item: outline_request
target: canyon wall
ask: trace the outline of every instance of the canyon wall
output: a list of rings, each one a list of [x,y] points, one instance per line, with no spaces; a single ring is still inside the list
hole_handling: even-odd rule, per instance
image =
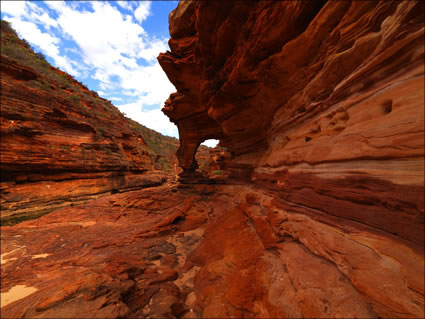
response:
[[[73,207],[64,207],[38,219],[2,227],[1,238],[2,317],[15,318],[95,318],[424,318],[424,60],[424,1],[242,1],[182,1],[170,15],[170,51],[160,55],[158,60],[178,91],[170,96],[163,111],[178,125],[181,141],[177,154],[185,184],[166,183],[157,187],[113,194]],[[13,108],[13,102],[26,100],[11,97],[6,100],[15,117],[5,121],[11,146],[14,140],[25,141],[31,133],[41,130],[36,122],[27,123],[17,116],[28,118],[32,105],[44,115],[69,121],[80,115],[60,109],[65,117],[36,97],[41,92],[27,88],[32,70],[20,67],[15,85],[24,90],[5,89],[6,97],[21,92],[32,94],[24,108]],[[200,142],[211,138],[220,139],[220,146],[208,157],[195,154]],[[97,174],[113,160],[94,148],[103,163],[89,162],[91,174]],[[198,178],[197,166],[205,172],[220,172],[221,182]],[[75,125],[60,125],[50,143],[59,143],[59,135],[75,131]],[[9,160],[10,182],[17,187],[22,184]],[[122,137],[112,127],[110,133],[121,143],[129,144],[133,136]],[[62,154],[72,165],[73,154],[60,151],[52,165],[59,165]],[[141,171],[153,164],[143,155],[137,165]],[[95,125],[95,120],[81,116],[80,124]],[[46,133],[32,136],[31,144],[50,135]],[[59,120],[43,120],[43,127],[49,127]],[[145,146],[142,139],[134,142],[136,148]],[[90,174],[82,169],[71,174]],[[114,117],[107,123],[120,125]],[[61,176],[62,172],[52,171],[52,176]],[[34,154],[27,145],[26,154]],[[28,170],[37,168],[28,164]]]
[[[193,157],[199,143],[208,138],[216,138],[232,153],[232,160],[227,165],[230,181],[250,183],[272,198],[267,205],[254,197],[252,211],[243,209],[259,237],[268,240],[265,249],[270,249],[285,264],[290,277],[312,280],[289,292],[288,287],[278,304],[294,306],[296,316],[315,316],[314,312],[303,312],[300,302],[320,298],[321,289],[315,292],[313,287],[322,285],[320,279],[289,265],[296,257],[300,267],[312,266],[309,260],[330,265],[349,282],[376,317],[423,317],[424,171],[424,1],[204,1],[200,2],[182,2],[170,15],[170,52],[163,53],[157,58],[177,90],[168,100],[163,111],[178,125],[181,142],[177,155],[185,175],[190,175],[198,165]],[[216,298],[217,305],[226,300],[236,309],[258,313],[261,308],[256,297],[241,294],[253,302],[239,301],[239,308],[226,296]],[[199,287],[215,277],[210,272]],[[214,316],[224,315],[223,308],[217,307]],[[298,290],[309,291],[309,298],[302,297]],[[240,284],[251,284],[241,273]],[[273,316],[291,316],[289,312],[281,311]],[[217,227],[236,227],[224,222]],[[359,312],[351,316],[372,316]],[[250,278],[259,272],[248,272]],[[204,263],[211,259],[205,255]],[[209,308],[207,301],[202,306]]]
[[[151,173],[161,170],[161,174],[174,174],[175,158],[173,154],[177,148],[178,140],[163,136],[125,117],[110,102],[100,97],[67,74],[49,65],[41,55],[36,55],[25,41],[20,40],[6,22],[2,21],[1,46],[1,169],[2,176],[1,191],[1,215],[3,224],[24,218],[37,216],[57,208],[83,202],[103,194],[161,184],[165,178]]]

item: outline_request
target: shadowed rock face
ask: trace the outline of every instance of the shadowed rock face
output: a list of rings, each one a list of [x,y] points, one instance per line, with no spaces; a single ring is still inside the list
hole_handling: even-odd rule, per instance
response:
[[[178,91],[170,96],[164,111],[179,127],[181,145],[177,154],[184,176],[190,177],[197,165],[194,159],[195,150],[204,139],[218,138],[227,150],[210,155],[216,160],[210,168],[230,176],[226,184],[171,184],[103,197],[87,204],[58,210],[37,220],[2,228],[2,298],[24,285],[28,295],[1,307],[3,317],[199,318],[424,318],[424,113],[424,33],[423,2],[417,1],[183,1],[170,15],[171,51],[160,55],[159,61]]]

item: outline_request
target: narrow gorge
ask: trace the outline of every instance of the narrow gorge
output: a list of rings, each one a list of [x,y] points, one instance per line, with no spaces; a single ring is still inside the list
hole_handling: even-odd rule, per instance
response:
[[[1,86],[1,205],[2,213],[1,242],[1,318],[424,318],[424,1],[240,1],[181,1],[169,16],[170,50],[159,55],[158,61],[177,91],[170,96],[162,110],[179,129],[179,140],[160,135],[123,116],[112,104],[37,56],[2,22]],[[209,139],[220,139],[219,147],[209,150],[199,144]],[[25,52],[25,58],[12,59],[13,48],[12,42]],[[11,296],[20,289],[19,299]]]

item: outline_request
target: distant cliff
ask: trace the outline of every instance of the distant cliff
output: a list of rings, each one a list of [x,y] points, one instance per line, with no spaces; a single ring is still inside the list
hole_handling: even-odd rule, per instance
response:
[[[1,216],[3,225],[39,215],[57,208],[85,201],[108,193],[134,189],[162,183],[164,174],[174,174],[176,160],[174,155],[179,143],[177,139],[164,136],[126,117],[109,101],[102,98],[69,75],[50,65],[40,53],[35,53],[25,40],[21,40],[7,22],[1,21],[1,28],[1,186]]]

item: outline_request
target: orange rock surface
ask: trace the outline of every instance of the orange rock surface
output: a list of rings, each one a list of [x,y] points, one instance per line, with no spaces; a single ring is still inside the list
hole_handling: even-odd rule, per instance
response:
[[[171,51],[158,56],[161,65],[178,90],[170,96],[164,111],[179,127],[181,142],[177,155],[183,169],[189,173],[196,166],[193,155],[199,142],[207,138],[220,138],[220,145],[227,147],[233,157],[230,165],[233,175],[277,191],[286,206],[302,206],[302,210],[317,210],[384,230],[420,245],[424,242],[424,42],[423,1],[398,2],[302,1],[252,3],[245,2],[211,3],[189,2],[180,4],[170,16]]]
[[[377,317],[423,317],[423,289],[415,288],[395,274],[377,275],[372,255],[360,253],[359,249],[348,237],[371,243],[377,234],[384,236],[379,247],[394,247],[392,254],[397,255],[398,242],[418,252],[410,273],[418,272],[417,283],[423,282],[424,274],[422,269],[424,234],[424,32],[424,1],[244,1],[202,2],[182,2],[170,15],[171,51],[159,55],[159,62],[177,89],[166,102],[164,113],[178,125],[181,142],[177,155],[185,174],[189,175],[197,167],[193,154],[204,139],[218,138],[233,156],[227,166],[231,181],[243,181],[255,185],[269,194],[285,222],[277,224],[284,239],[282,243],[272,248],[279,260],[291,256],[310,265],[308,253],[318,256],[335,267],[335,273],[348,279]],[[293,317],[372,316],[371,313],[322,313],[307,292],[313,287],[325,287],[323,280],[316,278],[303,287],[302,279],[312,275],[299,269],[300,287],[278,290],[286,296],[280,305],[283,312],[268,312],[266,316]],[[253,286],[239,286],[231,295],[242,299],[231,307],[263,316],[257,303],[266,292],[252,289],[259,286],[247,270]],[[258,236],[270,237],[273,214],[266,214],[264,205],[258,205],[254,221]],[[406,300],[394,303],[382,294],[385,286],[395,294],[408,296]],[[357,268],[343,264],[350,258],[362,260],[360,268],[369,272],[357,273]],[[214,293],[220,299],[210,316],[226,316],[219,294]],[[240,277],[231,275],[228,283],[231,287]],[[329,227],[337,227],[341,233],[335,237]],[[296,296],[301,286],[305,294]],[[339,303],[335,300],[328,303],[334,307]],[[202,304],[209,309],[208,304],[217,302],[207,301]],[[319,228],[311,227],[311,218]],[[330,281],[336,284],[329,270]],[[383,310],[383,304],[393,305]]]
[[[2,307],[2,318],[31,318],[86,317],[111,318],[134,317],[159,318],[226,318],[230,317],[267,318],[335,318],[423,318],[424,268],[423,249],[395,236],[351,220],[320,214],[308,214],[284,208],[276,199],[276,193],[253,186],[222,185],[216,186],[194,185],[190,190],[168,185],[107,196],[76,207],[59,209],[38,219],[2,228],[2,270],[2,299],[15,287],[33,288],[30,294]]]
[[[170,96],[163,111],[178,125],[182,144],[178,154],[181,165],[187,170],[194,166],[192,154],[198,143],[208,138],[217,138],[233,152],[235,169],[251,169],[270,164],[266,153],[276,154],[274,162],[293,164],[300,162],[314,163],[359,158],[398,157],[421,156],[420,129],[423,123],[422,96],[423,76],[423,18],[420,14],[424,4],[420,1],[398,2],[304,1],[274,2],[229,1],[225,5],[219,2],[205,3],[188,2],[180,4],[170,15],[171,52],[160,54],[159,62],[178,91]],[[385,130],[391,130],[395,124],[401,132],[411,132],[410,144],[401,150],[393,150],[392,144],[407,143],[403,137],[390,143],[374,141],[385,137]],[[347,147],[341,145],[331,153],[330,148],[346,134],[352,135],[361,131],[364,135],[357,134],[357,139]],[[367,127],[382,127],[379,137],[377,132],[367,135]],[[381,150],[380,144],[388,144],[388,149]],[[399,118],[398,113],[405,114],[406,119]],[[294,148],[304,150],[302,154]],[[286,153],[282,159],[280,153]]]

